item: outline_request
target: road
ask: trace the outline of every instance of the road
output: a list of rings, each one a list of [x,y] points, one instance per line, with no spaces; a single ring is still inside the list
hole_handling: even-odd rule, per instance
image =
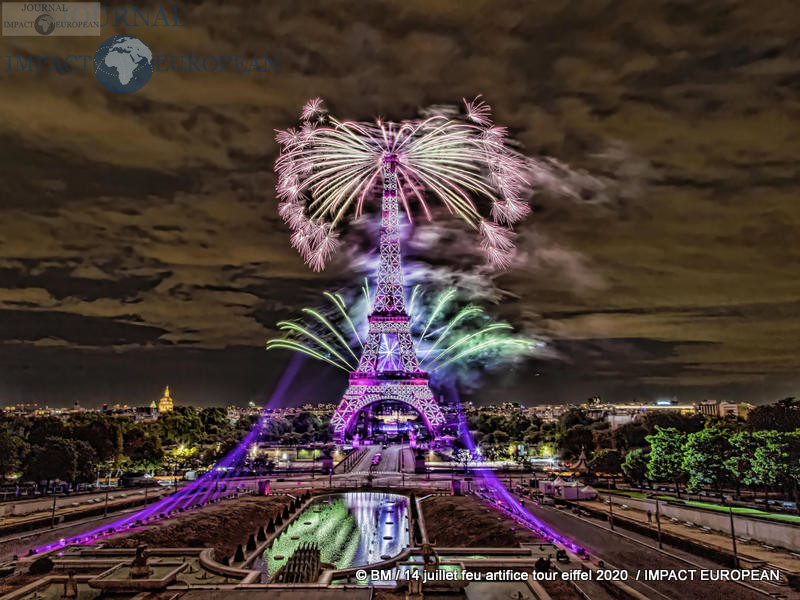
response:
[[[714,569],[725,568],[716,563],[665,545],[667,553],[680,558],[674,558],[652,546],[653,541],[626,531],[613,532],[600,521],[580,518],[567,511],[545,506],[535,506],[529,499],[524,505],[536,517],[568,539],[585,548],[593,555],[604,560],[609,568],[613,567],[629,570],[631,577],[626,583],[653,600],[765,600],[765,595],[734,582],[712,582],[652,581],[645,583],[641,581],[633,581],[638,570],[657,569],[682,570],[696,568],[679,559],[684,558],[703,568]],[[793,599],[800,597],[785,587],[758,585],[768,591],[782,593]]]
[[[376,475],[390,473],[401,474],[401,468],[405,468],[406,473],[412,473],[414,468],[414,462],[413,453],[407,445],[402,445],[402,454],[400,444],[392,444],[383,449],[380,445],[376,444],[367,447],[367,451],[358,463],[357,462],[348,473],[350,476],[363,474],[366,475],[371,472]],[[379,453],[381,454],[381,461],[372,469],[372,458]]]
[[[34,526],[44,521],[49,521],[53,518],[52,505],[52,499],[47,498],[31,501],[21,501],[22,506],[20,510],[29,510],[33,512],[17,515],[7,515],[0,517],[0,528],[5,534],[10,531],[24,531],[29,525]],[[75,497],[69,496],[56,496],[57,508],[55,514],[56,523],[69,520],[79,519],[84,512],[97,512],[105,507],[105,492],[96,494],[88,494]],[[114,489],[109,491],[108,498],[108,511],[112,512],[134,504],[142,504],[146,501],[151,503],[157,498],[166,496],[174,492],[175,488],[158,486],[153,488],[143,489]]]
[[[384,449],[380,450],[382,456],[381,460],[374,470],[377,472],[390,473],[400,473],[401,469],[405,469],[406,473],[413,473],[414,465],[413,453],[410,448],[406,445],[401,446],[397,444],[393,444]]]
[[[79,535],[87,531],[108,525],[131,513],[141,510],[141,506],[117,511],[110,510],[108,517],[90,517],[80,520],[73,521],[56,527],[55,529],[43,528],[24,533],[14,534],[0,538],[0,562],[12,559],[14,555],[24,556],[29,549],[50,543],[59,539]]]
[[[360,461],[354,465],[348,472],[350,474],[360,474],[369,472],[372,459],[380,450],[380,445],[373,445],[367,447],[366,451]]]

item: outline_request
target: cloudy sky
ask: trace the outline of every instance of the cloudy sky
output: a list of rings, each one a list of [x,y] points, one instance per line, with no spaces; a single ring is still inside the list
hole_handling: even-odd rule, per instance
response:
[[[559,179],[533,199],[534,212],[519,229],[523,261],[491,282],[498,290],[491,312],[548,340],[551,356],[491,379],[472,398],[483,401],[512,397],[527,403],[580,401],[596,393],[611,401],[673,397],[689,402],[714,397],[762,402],[797,393],[800,382],[800,223],[798,161],[800,154],[800,15],[781,2],[506,1],[300,2],[284,0],[259,3],[205,3],[177,5],[188,27],[104,27],[102,37],[0,37],[0,87],[0,403],[148,403],[169,382],[179,403],[242,404],[267,398],[290,356],[263,350],[276,322],[317,301],[320,291],[359,283],[344,258],[320,275],[309,271],[288,244],[288,231],[277,216],[272,167],[277,151],[273,130],[293,125],[305,99],[320,95],[342,119],[408,118],[424,107],[482,93],[529,155],[558,160]],[[90,73],[8,73],[6,56],[92,55],[102,40],[115,33],[135,34],[157,55],[277,55],[277,71],[269,73],[157,72],[142,90],[127,96],[107,92]],[[291,401],[336,401],[346,383],[341,375],[308,363]],[[445,244],[430,251],[439,264],[452,258],[453,247]]]

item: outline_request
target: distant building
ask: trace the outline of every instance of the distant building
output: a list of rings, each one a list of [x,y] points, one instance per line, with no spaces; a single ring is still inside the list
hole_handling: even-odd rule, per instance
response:
[[[159,414],[163,414],[172,411],[174,407],[173,399],[171,398],[170,393],[169,386],[166,386],[163,397],[159,400],[158,405],[158,410]]]
[[[698,407],[699,412],[710,417],[735,417],[746,418],[750,412],[754,407],[752,404],[742,403],[737,404],[723,401],[711,400],[705,400],[700,403]]]

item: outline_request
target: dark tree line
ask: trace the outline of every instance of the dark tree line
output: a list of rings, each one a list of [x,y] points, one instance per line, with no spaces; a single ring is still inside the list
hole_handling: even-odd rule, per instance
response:
[[[77,413],[63,419],[54,416],[38,417],[12,416],[0,419],[0,479],[18,475],[25,481],[37,482],[59,480],[77,483],[90,482],[107,475],[125,472],[171,472],[181,469],[209,466],[237,445],[256,423],[258,416],[248,416],[231,423],[224,408],[214,407],[199,410],[190,406],[176,406],[173,411],[159,416],[158,420],[137,422],[128,417],[118,417],[96,412]],[[329,441],[329,422],[307,412],[301,412],[291,420],[280,418],[268,420],[259,441],[294,444]]]

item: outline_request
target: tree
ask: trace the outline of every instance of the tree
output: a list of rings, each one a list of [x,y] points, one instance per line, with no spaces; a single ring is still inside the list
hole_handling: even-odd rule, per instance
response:
[[[723,482],[733,479],[733,475],[726,462],[733,450],[728,433],[718,426],[712,426],[697,432],[689,434],[683,447],[682,467],[689,475],[688,490],[693,491],[701,489],[705,486],[710,485],[717,489]]]
[[[218,407],[211,407],[200,411],[199,416],[205,433],[207,437],[215,437],[219,435],[224,431],[230,427],[230,423],[227,417],[227,412],[224,408]]]
[[[74,473],[72,477],[73,482],[87,483],[95,480],[96,472],[97,456],[93,447],[87,442],[80,440],[72,440],[75,456],[75,466]]]
[[[615,474],[621,472],[622,464],[622,458],[619,451],[612,449],[604,449],[597,452],[589,464],[590,468],[596,473]]]
[[[160,438],[149,428],[136,424],[127,429],[124,436],[124,453],[130,461],[131,467],[135,470],[142,470],[147,471],[159,468],[164,458],[164,452]]]
[[[545,434],[537,427],[530,426],[524,433],[522,439],[523,443],[527,446],[535,446],[542,442],[545,438]]]
[[[17,472],[20,468],[22,459],[26,452],[27,446],[23,440],[16,436],[11,435],[5,428],[0,428],[0,479]]]
[[[161,429],[163,440],[168,443],[176,444],[180,443],[189,444],[195,443],[201,439],[203,432],[203,425],[195,408],[190,406],[176,406],[173,410],[164,414],[159,416],[158,423]]]
[[[566,458],[574,458],[579,456],[581,451],[584,450],[588,453],[592,452],[595,446],[592,429],[581,425],[577,425],[558,435],[558,446],[561,451],[562,456]]]
[[[588,426],[592,421],[581,408],[570,408],[559,417],[558,424],[558,428],[562,433],[566,432],[576,426]]]
[[[240,432],[244,435],[246,433],[252,430],[256,423],[259,419],[259,415],[244,415],[236,422],[235,429]]]
[[[682,464],[682,451],[686,438],[686,434],[674,428],[663,428],[655,425],[656,434],[645,436],[651,447],[647,473],[648,479],[657,481],[670,480],[675,483],[676,493],[680,498],[680,480],[685,474]]]
[[[329,443],[333,440],[333,429],[331,423],[331,416],[326,416],[321,418],[319,427],[316,433],[316,440],[320,442]]]
[[[629,480],[637,482],[640,488],[643,487],[643,483],[647,476],[649,460],[649,451],[645,448],[636,448],[627,452],[621,467],[623,472]]]
[[[27,435],[27,442],[32,445],[43,445],[48,438],[64,438],[69,437],[69,431],[65,423],[56,417],[49,416],[45,417],[37,417],[28,422]]]
[[[699,431],[704,428],[705,418],[702,414],[696,413],[689,415],[685,415],[679,412],[672,410],[656,410],[654,411],[646,411],[641,420],[642,426],[651,434],[655,432],[658,427],[665,429],[672,428],[683,433],[691,433]]]
[[[262,441],[277,441],[281,439],[283,435],[292,431],[292,425],[286,418],[272,418],[267,421],[264,428],[262,429],[261,436]]]
[[[294,431],[301,433],[310,433],[316,431],[321,425],[320,419],[315,415],[307,411],[302,411],[293,419],[292,424]]]
[[[800,428],[800,402],[794,398],[789,397],[770,405],[759,406],[753,409],[749,414],[747,418],[747,424],[753,431],[764,430],[771,430],[781,432],[790,432]]]
[[[646,436],[648,432],[642,424],[638,422],[630,422],[622,425],[612,431],[612,438],[616,448],[622,451],[626,451],[632,449],[646,446]]]
[[[739,497],[741,484],[749,486],[762,484],[759,478],[759,474],[755,471],[753,463],[753,458],[755,451],[759,444],[759,440],[749,431],[741,431],[732,435],[729,439],[731,446],[731,454],[725,459],[725,464],[736,484],[736,496]]]
[[[489,437],[492,441],[492,443],[497,444],[505,444],[509,442],[510,438],[509,433],[499,429],[492,432]]]
[[[800,431],[788,433],[776,431],[756,431],[753,436],[758,442],[753,454],[752,468],[757,479],[765,485],[765,494],[771,486],[776,485],[791,486],[793,493],[797,498],[797,481],[800,476]]]
[[[615,449],[614,442],[613,430],[609,429],[598,429],[592,426],[595,447],[599,450],[604,449]]]
[[[532,425],[532,421],[524,415],[520,413],[513,413],[506,421],[504,425],[504,429],[509,435],[512,440],[521,440],[524,434]],[[536,419],[537,423],[537,430],[538,428],[538,419]]]
[[[800,429],[784,434],[784,448],[786,463],[786,476],[791,484],[794,502],[796,506],[796,510],[800,513],[800,508],[798,484],[800,480]]]
[[[45,481],[49,482],[55,479],[67,481],[75,481],[77,477],[77,454],[75,443],[71,440],[58,437],[51,437],[43,440],[43,444],[34,446],[28,458],[25,473],[26,477],[38,482]]]
[[[287,433],[282,436],[281,441],[283,444],[290,445],[297,445],[302,443],[302,438],[301,434],[292,431]]]
[[[473,459],[471,451],[467,449],[462,449],[457,452],[455,458],[456,462],[460,463],[465,473],[467,471],[469,464]]]
[[[112,463],[118,467],[123,450],[121,424],[115,419],[103,414],[89,412],[73,415],[70,419],[72,434],[70,439],[81,440],[88,443],[93,449],[99,461]]]

